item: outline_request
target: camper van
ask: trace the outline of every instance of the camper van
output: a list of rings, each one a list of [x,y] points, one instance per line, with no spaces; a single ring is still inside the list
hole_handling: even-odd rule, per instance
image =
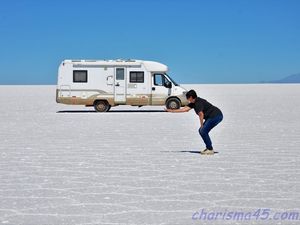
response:
[[[143,106],[151,105],[154,106],[160,106],[164,105],[170,109],[176,109],[188,104],[185,96],[186,90],[175,82],[167,73],[168,69],[166,65],[157,62],[138,60],[64,60],[60,65],[58,71],[58,79],[56,93],[56,102],[66,104],[92,106],[99,112],[105,112],[109,111],[111,107],[120,105]]]

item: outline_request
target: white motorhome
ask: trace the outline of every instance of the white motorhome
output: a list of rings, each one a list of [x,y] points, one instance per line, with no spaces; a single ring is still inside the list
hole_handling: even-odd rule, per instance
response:
[[[107,112],[112,106],[123,105],[142,106],[151,105],[164,105],[168,108],[175,109],[188,104],[185,96],[186,90],[175,82],[171,78],[167,73],[168,69],[166,65],[157,62],[137,60],[64,60],[60,65],[58,71],[58,80],[56,94],[56,99],[57,103],[77,105],[94,106],[95,110],[99,112]]]

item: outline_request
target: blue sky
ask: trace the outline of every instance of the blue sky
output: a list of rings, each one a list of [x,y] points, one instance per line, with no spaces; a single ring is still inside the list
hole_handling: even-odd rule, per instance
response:
[[[57,69],[60,62],[64,59],[103,59],[132,58],[158,61],[167,64],[170,70],[169,74],[180,83],[249,83],[272,80],[300,72],[300,1],[296,0],[142,0],[64,0],[0,0],[0,51],[1,55],[0,66],[0,84],[55,84],[57,77]]]

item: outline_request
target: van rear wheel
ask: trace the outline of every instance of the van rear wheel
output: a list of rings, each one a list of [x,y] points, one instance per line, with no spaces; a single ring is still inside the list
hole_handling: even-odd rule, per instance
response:
[[[97,112],[105,112],[109,111],[109,110],[111,107],[107,101],[103,101],[101,100],[99,101],[95,101],[94,103],[94,107]]]
[[[175,98],[173,98],[169,99],[166,103],[166,108],[169,109],[179,109],[181,104],[179,100]]]

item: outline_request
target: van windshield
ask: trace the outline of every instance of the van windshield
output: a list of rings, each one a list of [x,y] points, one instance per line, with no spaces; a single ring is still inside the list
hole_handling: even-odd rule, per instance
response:
[[[178,84],[166,73],[165,72],[165,76],[167,76],[167,77],[175,86],[179,86],[179,84]]]

